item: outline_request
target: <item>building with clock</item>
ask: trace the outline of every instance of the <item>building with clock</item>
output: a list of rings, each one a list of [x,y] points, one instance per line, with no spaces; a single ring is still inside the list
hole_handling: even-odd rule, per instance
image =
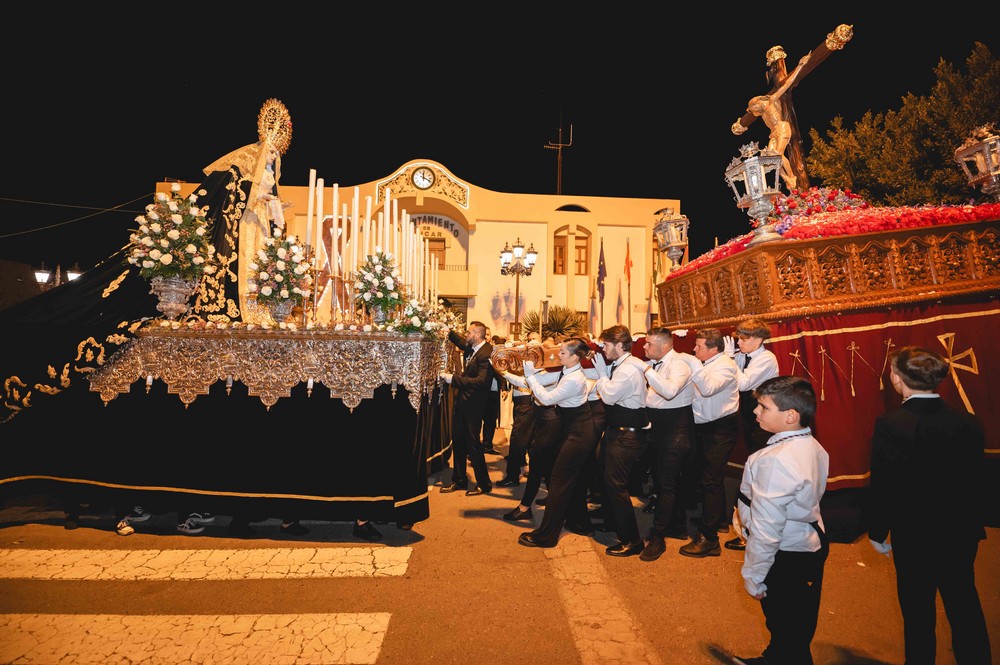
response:
[[[437,293],[462,312],[467,320],[482,320],[495,334],[508,335],[516,310],[519,315],[553,306],[569,307],[587,316],[592,333],[621,321],[633,331],[644,331],[656,314],[653,278],[661,282],[669,267],[669,259],[658,252],[653,233],[658,211],[668,207],[681,212],[679,199],[644,199],[495,192],[464,180],[442,164],[428,159],[415,159],[401,165],[379,180],[351,185],[337,184],[342,209],[351,214],[353,197],[360,199],[359,216],[371,209],[371,220],[381,213],[389,220],[392,210],[386,210],[386,200],[419,229],[437,266]],[[289,185],[287,175],[280,191],[283,201],[294,204],[285,214],[290,230],[304,236],[309,212],[309,186]],[[537,260],[530,276],[501,275],[500,251],[519,242],[537,252]],[[604,300],[597,296],[597,279],[602,246],[606,269]],[[324,183],[324,217],[332,220],[333,183]],[[157,191],[169,192],[170,183],[157,183]],[[319,309],[320,320],[329,313]],[[626,257],[632,264],[626,273]],[[515,294],[521,301],[515,308]]]

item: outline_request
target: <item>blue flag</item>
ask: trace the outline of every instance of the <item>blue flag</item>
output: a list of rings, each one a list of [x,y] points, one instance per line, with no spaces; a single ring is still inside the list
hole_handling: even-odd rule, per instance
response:
[[[603,247],[603,240],[602,238],[599,259],[599,264],[597,274],[597,286],[600,302],[603,302],[605,298],[605,279],[607,275],[607,272]]]

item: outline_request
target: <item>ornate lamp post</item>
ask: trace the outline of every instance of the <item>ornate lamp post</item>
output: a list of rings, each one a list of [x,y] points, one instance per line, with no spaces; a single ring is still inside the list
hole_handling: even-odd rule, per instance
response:
[[[780,193],[779,185],[780,181],[781,155],[767,148],[759,151],[757,142],[753,142],[740,148],[741,158],[734,158],[725,172],[725,179],[733,190],[738,207],[748,209],[748,213],[756,222],[754,237],[748,246],[781,239],[781,235],[775,232],[772,225],[763,222],[773,209],[773,198]]]
[[[667,207],[654,213],[658,218],[653,228],[654,237],[661,253],[666,253],[671,262],[669,272],[673,272],[679,265],[688,244],[688,237],[689,219],[684,215],[677,215],[673,208]]]
[[[521,275],[530,276],[537,258],[537,253],[532,244],[526,252],[523,244],[518,237],[512,249],[508,242],[500,254],[501,264],[500,275],[515,275],[515,297],[514,320],[510,325],[509,332],[516,342],[520,337],[521,327],[519,316],[519,283]]]
[[[981,186],[983,193],[994,196],[1000,201],[1000,136],[993,125],[985,125],[973,131],[972,135],[955,151],[955,158],[962,167],[970,185],[974,187]],[[971,169],[970,165],[974,166],[975,170]]]

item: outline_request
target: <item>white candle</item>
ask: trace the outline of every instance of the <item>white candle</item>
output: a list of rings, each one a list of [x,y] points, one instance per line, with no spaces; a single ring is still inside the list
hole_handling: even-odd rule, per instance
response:
[[[324,208],[323,204],[324,194],[324,178],[317,178],[315,186],[316,200],[316,215],[317,221],[316,225],[317,233],[317,241],[321,241],[324,213]],[[311,245],[312,239],[312,221],[311,218],[307,226],[306,237],[306,245]],[[314,255],[318,256],[318,252]]]
[[[316,178],[316,243],[313,247],[314,255],[316,258],[315,267],[317,276],[323,267],[323,253],[320,249],[320,238],[322,237],[323,219],[323,178]],[[316,296],[319,292],[319,279],[313,280],[313,303],[316,299]]]
[[[377,249],[381,249],[383,252],[387,251],[383,241],[383,221],[384,217],[382,212],[380,211],[377,217],[377,221],[375,227],[375,239],[374,243]]]
[[[371,237],[373,229],[371,228],[372,208],[372,199],[370,195],[365,197],[366,202],[365,219],[369,221],[369,228],[368,239],[370,243],[374,246],[375,240]],[[371,253],[369,250],[366,255]],[[366,250],[368,249],[366,246]]]
[[[345,267],[346,275],[349,279],[351,274],[356,272],[357,268],[358,257],[359,225],[357,217],[351,218],[350,244],[351,248],[351,256],[349,264]],[[346,202],[343,206],[344,220],[349,219]]]
[[[340,255],[339,244],[339,229],[340,223],[335,206],[333,209],[331,229],[330,274],[334,277],[339,276],[339,259]]]
[[[307,205],[307,245],[308,243],[308,237],[314,214],[314,202],[316,177],[317,173],[315,169],[310,169],[309,176],[309,187]]]
[[[362,221],[359,217],[359,202],[360,192],[359,187],[355,187],[353,192],[352,207],[352,219],[356,221],[358,231],[364,230],[362,235],[358,237],[357,243],[361,243],[367,239],[367,227],[362,228]],[[362,245],[356,248],[355,262],[352,267],[352,270],[357,271],[357,260],[363,260],[363,253],[366,248]]]
[[[334,247],[334,256],[338,258],[341,256],[341,249],[337,246],[338,238],[335,230],[340,227],[337,224],[337,220],[339,204],[339,187],[338,183],[333,183],[332,204],[332,211],[334,218],[334,235],[332,236]],[[339,275],[340,271],[339,267],[335,261],[333,268],[334,273]]]

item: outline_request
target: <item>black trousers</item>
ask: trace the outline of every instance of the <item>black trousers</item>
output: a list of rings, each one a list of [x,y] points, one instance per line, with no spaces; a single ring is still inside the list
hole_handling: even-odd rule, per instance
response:
[[[482,421],[482,411],[472,407],[466,400],[456,399],[454,409],[452,436],[454,450],[453,459],[452,482],[462,486],[468,486],[467,461],[472,463],[477,483],[481,488],[489,488],[492,484],[489,475],[482,444],[479,438]]]
[[[770,642],[763,655],[770,665],[813,665],[810,647],[817,625],[825,561],[830,550],[825,542],[823,547],[815,552],[800,552],[776,551],[774,562],[764,581],[767,588],[765,597],[760,601],[766,624],[771,636]]]
[[[530,507],[537,494],[543,479],[550,488],[552,469],[562,441],[560,420],[555,407],[549,407],[534,405],[534,424],[530,446],[530,460],[529,471],[524,491],[520,500],[521,506]]]
[[[521,469],[525,464],[527,459],[527,452],[531,439],[535,421],[531,395],[513,396],[512,425],[505,471],[505,480],[519,480]]]
[[[634,508],[632,504],[628,486],[629,475],[633,466],[648,445],[647,434],[644,430],[631,431],[609,426],[605,433],[605,445],[603,458],[605,489],[604,509],[612,520],[619,540],[624,543],[636,543],[641,542]]]
[[[703,506],[701,532],[710,541],[718,540],[717,526],[726,520],[731,510],[727,510],[724,481],[726,466],[739,434],[739,422],[737,412],[710,422],[694,424],[695,439],[692,453],[700,462],[700,488],[702,495]]]
[[[572,516],[572,523],[583,528],[588,524],[585,501],[581,504],[577,487],[581,482],[582,473],[597,446],[598,433],[594,428],[589,405],[585,404],[571,409],[558,408],[562,440],[551,473],[548,495],[542,521],[535,533],[541,541],[549,543],[557,542],[564,523]]]
[[[482,421],[482,437],[481,441],[484,449],[493,448],[493,442],[500,415],[501,405],[501,401],[500,392],[491,390],[488,397]]]
[[[681,516],[682,507],[675,513],[677,487],[683,464],[692,447],[691,439],[693,435],[693,414],[691,406],[663,409],[647,408],[651,424],[651,429],[649,435],[650,449],[654,451],[654,471],[653,475],[657,500],[651,532],[663,537],[668,530],[683,525],[686,529],[686,516]]]
[[[979,543],[975,536],[957,536],[944,539],[928,538],[926,532],[915,533],[910,530],[893,530],[892,535],[892,556],[896,572],[897,592],[903,618],[906,665],[934,665],[936,649],[936,598],[939,591],[952,633],[952,645],[957,665],[986,665],[991,663],[991,651],[987,627],[975,583],[974,565]]]

